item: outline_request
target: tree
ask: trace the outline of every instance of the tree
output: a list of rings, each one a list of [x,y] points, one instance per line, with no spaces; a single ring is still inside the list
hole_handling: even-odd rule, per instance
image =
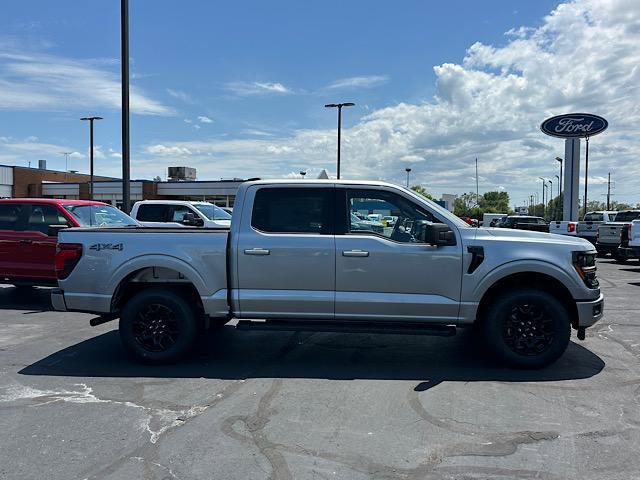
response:
[[[427,198],[428,199],[433,200],[433,198],[426,190],[423,186],[419,185],[415,185],[411,187],[411,190]]]
[[[479,199],[479,205],[484,212],[493,213],[509,213],[509,196],[507,192],[503,191],[491,191],[489,192],[485,192]]]

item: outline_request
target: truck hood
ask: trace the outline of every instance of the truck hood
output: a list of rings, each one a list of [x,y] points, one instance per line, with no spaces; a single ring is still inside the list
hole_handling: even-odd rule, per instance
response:
[[[559,245],[565,245],[576,250],[593,250],[593,246],[588,240],[573,236],[560,235],[550,233],[501,228],[477,228],[469,230],[476,230],[476,234],[474,240],[486,239],[487,240],[511,242],[535,243]]]

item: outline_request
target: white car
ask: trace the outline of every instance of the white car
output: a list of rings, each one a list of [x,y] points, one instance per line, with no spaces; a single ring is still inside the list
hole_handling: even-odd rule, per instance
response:
[[[143,225],[150,227],[186,227],[223,228],[230,228],[231,215],[210,202],[200,202],[169,200],[143,200],[135,203],[131,212],[131,216]]]

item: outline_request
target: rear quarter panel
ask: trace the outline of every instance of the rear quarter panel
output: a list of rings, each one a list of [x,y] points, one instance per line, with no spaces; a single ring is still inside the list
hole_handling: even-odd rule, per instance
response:
[[[82,257],[68,278],[58,282],[65,294],[68,309],[108,312],[111,307],[111,299],[119,284],[129,275],[141,269],[149,267],[168,268],[177,272],[195,286],[210,314],[214,314],[220,309],[226,311],[226,245],[228,232],[207,230],[191,231],[161,230],[157,229],[125,230],[119,232],[115,229],[105,230],[71,229],[60,233],[60,242],[71,243],[81,243],[83,247]]]

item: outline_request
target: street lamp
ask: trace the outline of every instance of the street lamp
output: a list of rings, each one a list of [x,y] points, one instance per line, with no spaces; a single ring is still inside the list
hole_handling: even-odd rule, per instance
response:
[[[543,215],[542,215],[544,218],[545,208],[545,190],[547,185],[546,184],[546,179],[542,178],[544,177],[539,177],[540,180],[542,180],[542,186],[543,184],[542,193],[542,197]]]
[[[561,182],[560,178],[556,173],[555,177],[557,178],[558,182],[558,189],[557,187],[558,193],[558,201],[556,205],[556,212],[555,210],[556,219],[559,219],[560,215],[559,214],[560,209],[561,191]]]
[[[406,187],[409,188],[409,175],[412,170],[413,169],[406,167],[408,168],[405,168],[407,175]]]
[[[341,116],[342,108],[345,107],[355,106],[355,103],[349,102],[343,103],[333,103],[324,105],[327,108],[338,108],[338,126],[337,131],[338,129],[337,150],[337,179],[340,179],[340,161],[341,139]]]
[[[89,121],[90,125],[90,200],[93,200],[93,194],[94,172],[94,127],[93,125],[95,120],[101,120],[104,118],[97,116],[90,117],[82,117],[81,120],[84,121]]]
[[[555,157],[555,159],[560,163],[560,167],[559,186],[559,195],[563,194],[562,193],[562,181],[563,163],[563,159],[560,157]]]

